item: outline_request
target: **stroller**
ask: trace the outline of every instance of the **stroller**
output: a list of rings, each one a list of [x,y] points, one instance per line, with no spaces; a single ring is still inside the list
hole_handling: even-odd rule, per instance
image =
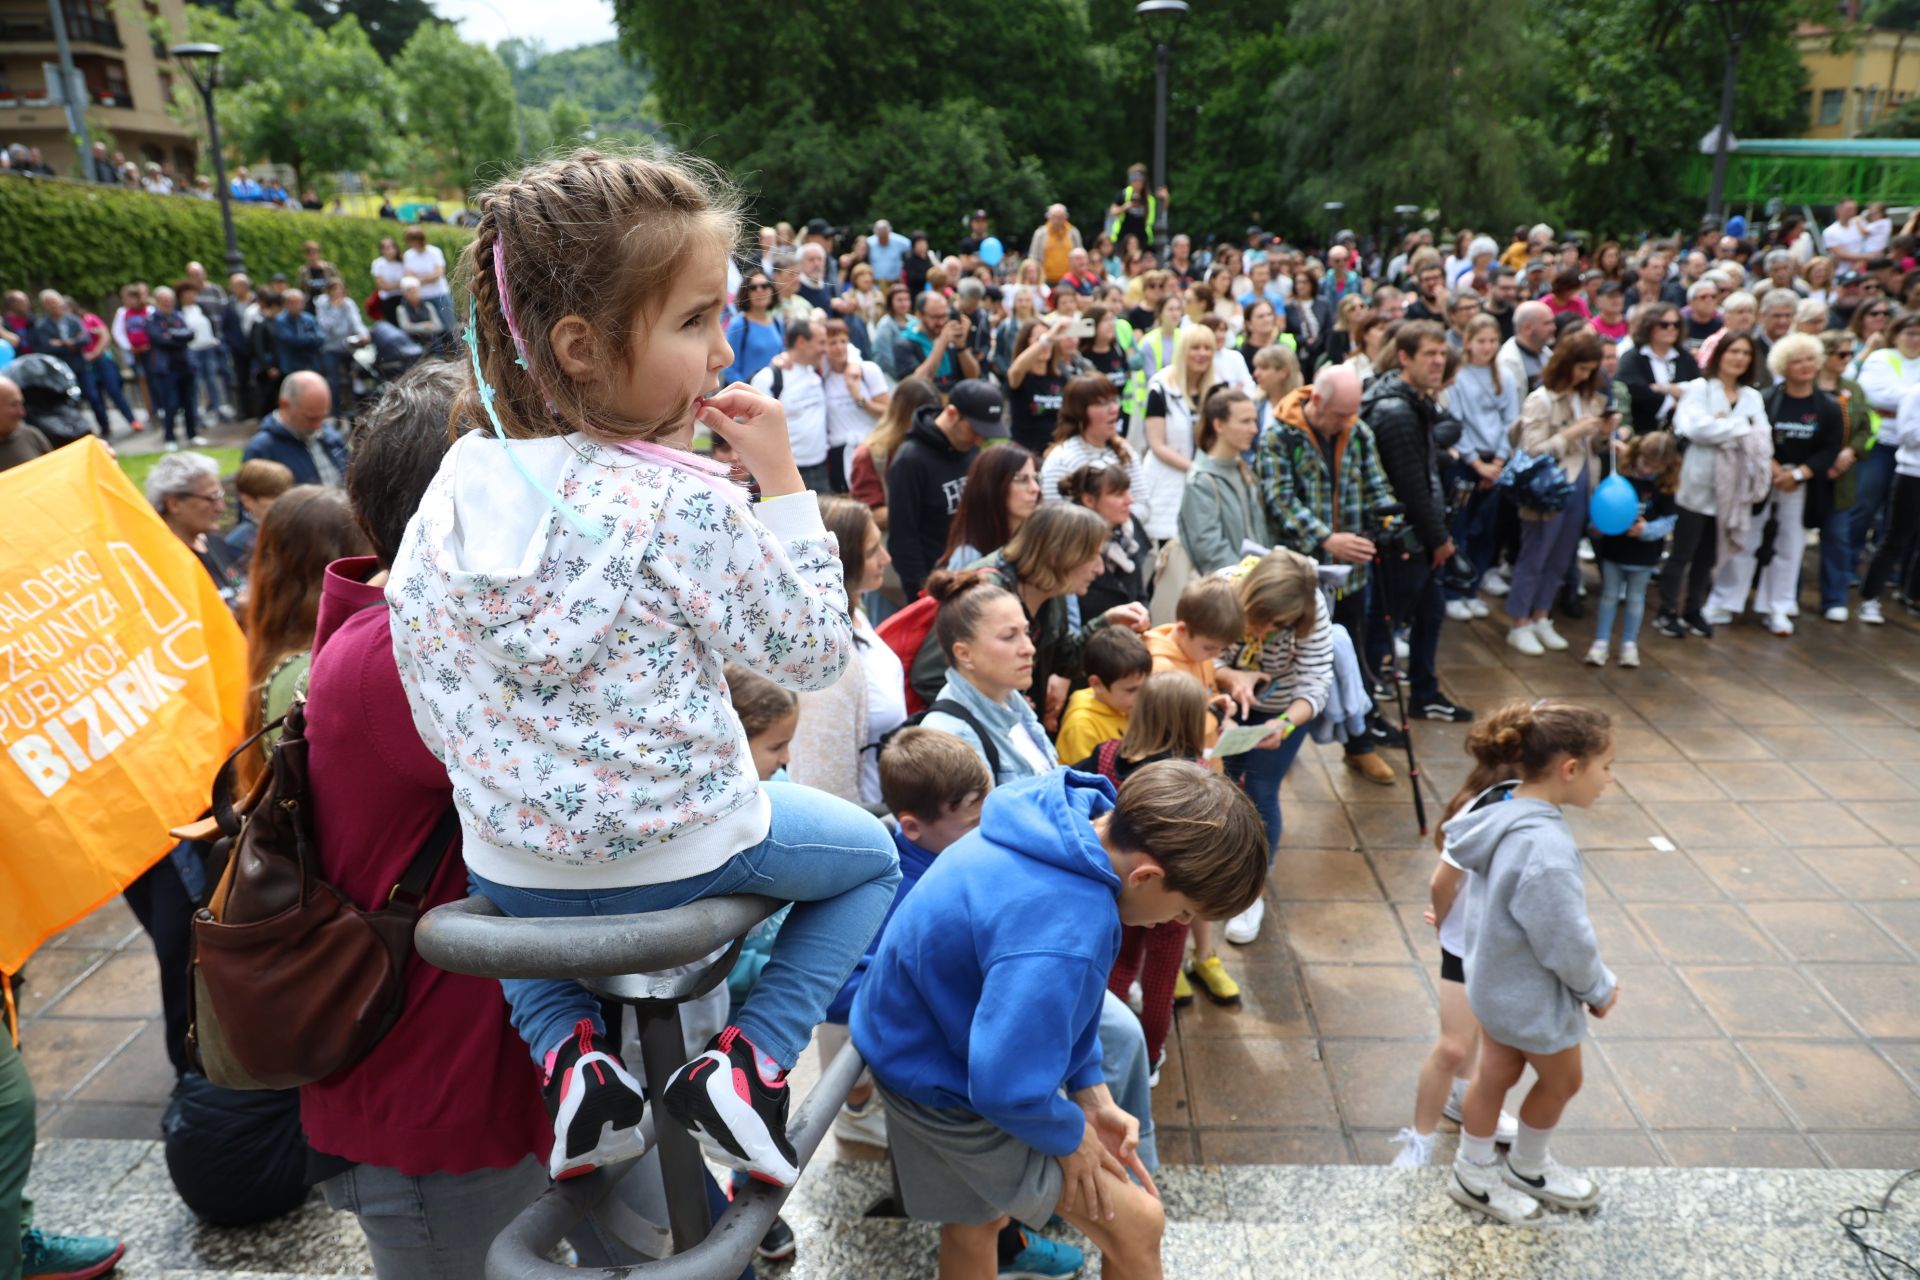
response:
[[[24,401],[26,421],[43,433],[55,449],[94,434],[93,424],[73,371],[63,360],[49,354],[31,354],[14,360],[6,366],[5,374],[19,386]]]
[[[354,350],[353,357],[367,386],[367,398],[375,397],[391,382],[409,369],[424,356],[424,348],[398,327],[385,320],[377,320],[370,327],[371,342]]]

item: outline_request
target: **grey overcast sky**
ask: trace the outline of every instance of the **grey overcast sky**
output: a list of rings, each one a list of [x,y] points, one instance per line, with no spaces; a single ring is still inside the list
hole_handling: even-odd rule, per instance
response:
[[[557,50],[614,39],[616,34],[611,4],[606,0],[433,0],[435,10],[443,17],[456,23],[464,38],[491,46],[511,37],[544,43],[549,49]]]

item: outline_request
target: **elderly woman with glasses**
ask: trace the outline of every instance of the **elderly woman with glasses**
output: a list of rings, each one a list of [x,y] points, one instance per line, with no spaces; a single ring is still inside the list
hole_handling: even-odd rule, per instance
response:
[[[239,597],[245,566],[217,533],[227,514],[227,501],[216,462],[208,456],[190,451],[164,455],[147,474],[144,493],[165,524],[198,558],[231,606]]]

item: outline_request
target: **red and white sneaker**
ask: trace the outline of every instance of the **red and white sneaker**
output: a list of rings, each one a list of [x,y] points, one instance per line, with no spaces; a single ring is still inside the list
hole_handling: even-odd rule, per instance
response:
[[[610,1048],[605,1038],[594,1034],[592,1021],[581,1019],[570,1038],[547,1054],[543,1095],[553,1123],[554,1140],[549,1160],[549,1173],[556,1181],[581,1175],[600,1167],[639,1157],[648,1149],[642,1129],[647,1113],[645,1091]]]
[[[773,1061],[758,1051],[737,1027],[729,1026],[709,1043],[708,1050],[676,1071],[666,1086],[664,1104],[669,1114],[692,1134],[715,1162],[747,1172],[754,1179],[782,1187],[791,1186],[798,1177],[797,1156],[786,1135],[790,1094],[785,1075]]]

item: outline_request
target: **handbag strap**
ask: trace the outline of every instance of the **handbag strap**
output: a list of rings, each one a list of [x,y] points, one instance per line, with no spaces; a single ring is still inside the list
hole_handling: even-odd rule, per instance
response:
[[[221,832],[229,838],[236,837],[240,831],[241,819],[235,808],[233,797],[237,761],[266,734],[282,728],[287,718],[283,715],[262,727],[235,747],[218,770],[212,785],[211,806],[212,812]],[[262,784],[271,774],[270,767],[261,774]]]
[[[387,909],[410,919],[418,915],[428,889],[448,853],[459,845],[461,832],[457,807],[450,802],[417,852],[400,880],[389,893],[386,904]]]

